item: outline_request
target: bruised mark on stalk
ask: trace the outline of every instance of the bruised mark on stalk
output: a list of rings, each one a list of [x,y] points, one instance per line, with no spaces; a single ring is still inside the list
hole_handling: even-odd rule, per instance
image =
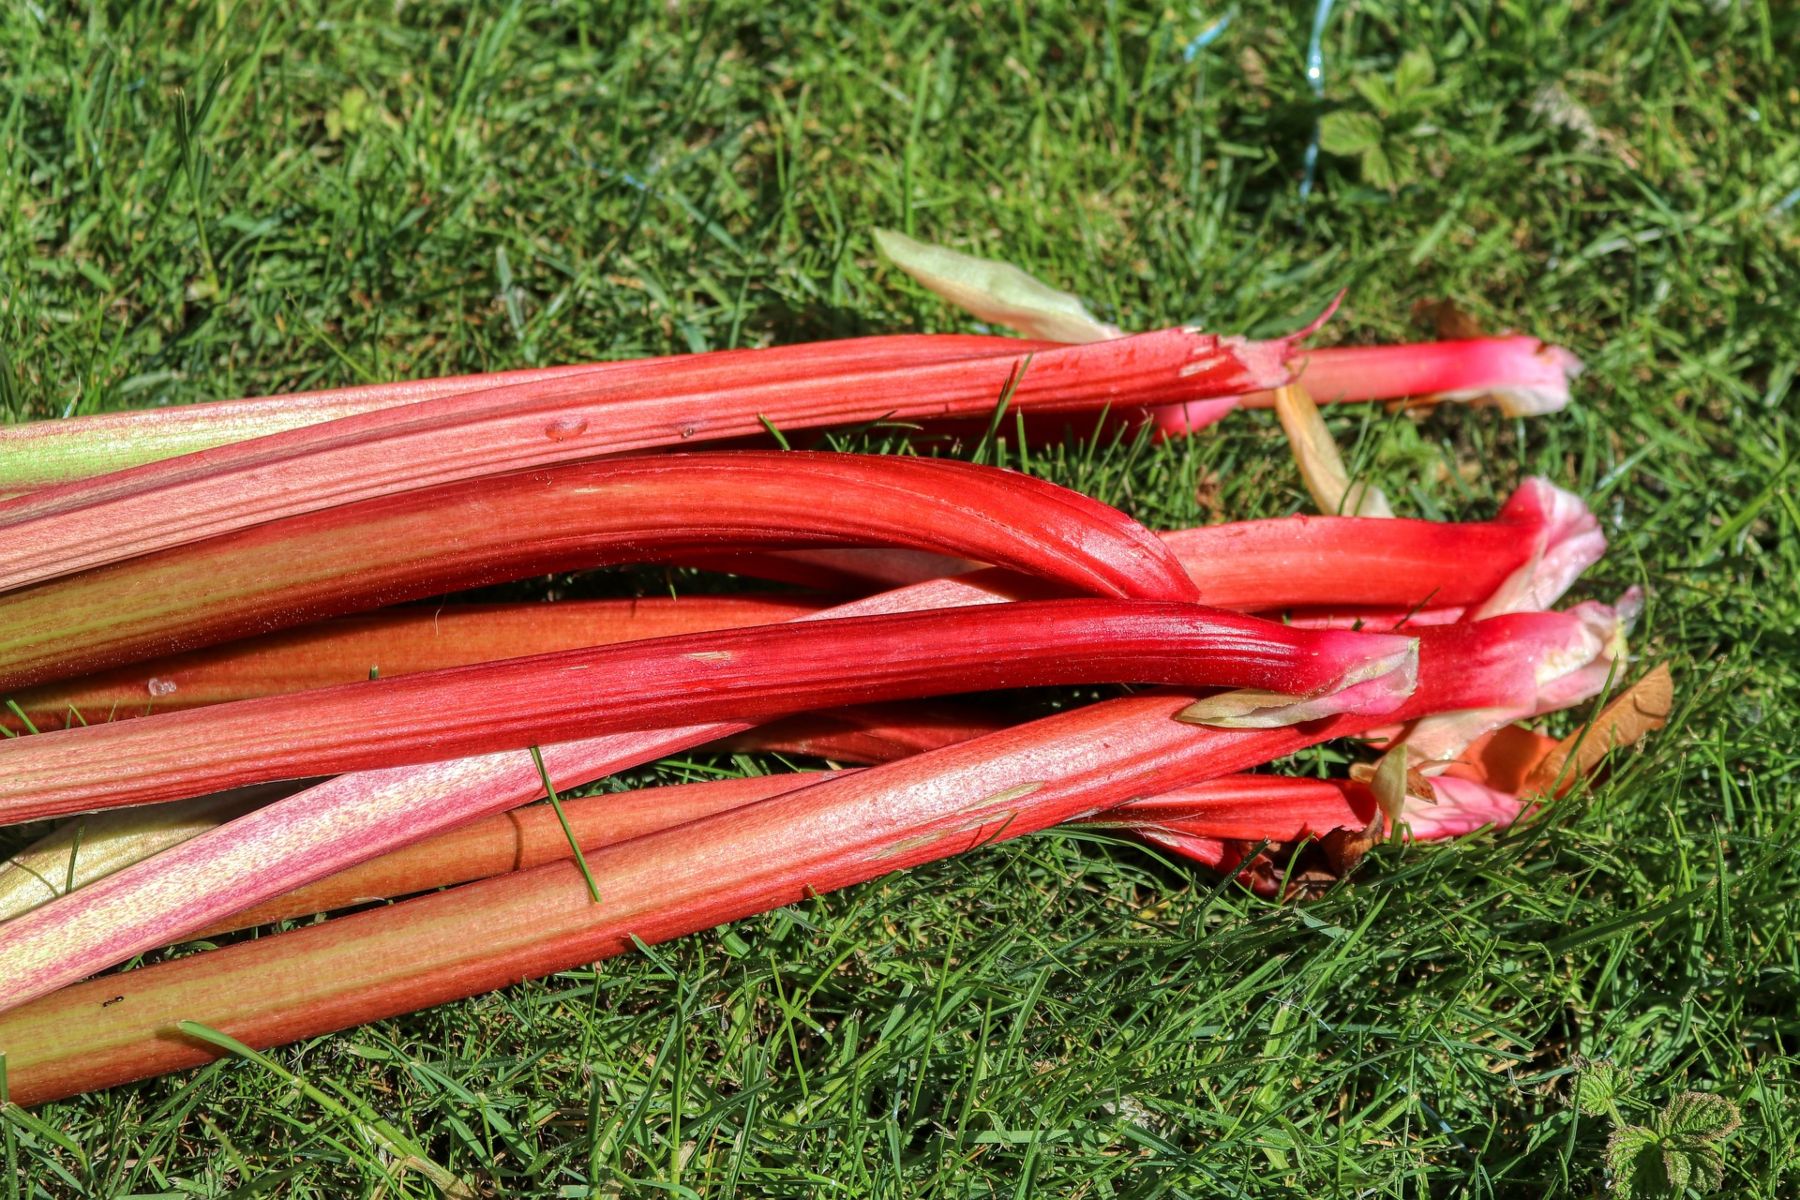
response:
[[[545,437],[554,442],[566,442],[578,437],[588,429],[589,423],[586,418],[570,417],[560,417],[547,423],[544,429]]]
[[[716,650],[689,653],[686,657],[693,661],[715,663],[729,663],[736,657],[731,651]]]

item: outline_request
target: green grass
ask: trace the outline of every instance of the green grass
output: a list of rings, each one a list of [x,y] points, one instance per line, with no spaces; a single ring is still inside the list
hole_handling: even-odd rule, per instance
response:
[[[1222,36],[1186,63],[1180,47],[1225,10],[1135,3],[765,10],[756,5],[374,5],[302,0],[288,5],[8,5],[0,19],[0,397],[11,420],[385,378],[965,324],[876,261],[867,231],[878,223],[1021,263],[1131,327],[1183,320],[1267,334],[1350,292],[1327,341],[1418,337],[1415,302],[1449,298],[1490,328],[1517,327],[1576,348],[1592,365],[1573,410],[1526,426],[1483,412],[1334,418],[1378,483],[1411,516],[1483,516],[1525,473],[1542,472],[1586,495],[1615,542],[1587,595],[1647,584],[1642,660],[1675,663],[1680,717],[1644,754],[1524,829],[1429,850],[1379,851],[1353,883],[1310,905],[1269,905],[1121,842],[1059,831],[867,885],[641,955],[272,1053],[285,1075],[242,1059],[25,1113],[4,1108],[5,1196],[426,1196],[435,1188],[365,1131],[378,1115],[479,1191],[506,1196],[1591,1196],[1611,1120],[1577,1115],[1568,1097],[1583,1058],[1623,1068],[1626,1120],[1644,1120],[1687,1088],[1730,1096],[1747,1119],[1726,1152],[1726,1195],[1793,1196],[1800,1153],[1799,646],[1798,298],[1800,294],[1800,13],[1767,0],[1556,7],[1379,1],[1341,5],[1325,31],[1326,107],[1374,114],[1398,187],[1370,187],[1357,160],[1324,154],[1312,198],[1299,198],[1299,164],[1317,113],[1302,72],[1310,8],[1243,0]],[[989,456],[1081,487],[1155,525],[1296,511],[1305,502],[1269,420],[1255,414],[1170,448],[992,447]],[[1394,96],[1402,53],[1425,48],[1435,67],[1427,91]],[[663,776],[755,764],[701,761]]]

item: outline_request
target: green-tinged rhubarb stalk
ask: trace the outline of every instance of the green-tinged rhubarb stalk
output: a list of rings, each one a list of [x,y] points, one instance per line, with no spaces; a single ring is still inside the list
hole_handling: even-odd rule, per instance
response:
[[[266,1046],[441,1002],[672,938],[891,871],[1243,769],[1379,722],[1487,704],[1518,689],[1520,676],[1508,658],[1525,638],[1556,640],[1568,634],[1553,614],[1536,614],[1424,631],[1418,687],[1389,717],[1343,716],[1300,727],[1254,731],[1210,729],[1178,719],[1200,696],[1153,694],[1113,700],[837,779],[600,850],[586,858],[605,901],[594,905],[580,873],[570,864],[550,864],[347,918],[67,989],[0,1017],[0,1053],[6,1053],[14,1099],[27,1104],[207,1061],[216,1051],[170,1030],[176,1020],[196,1020],[255,1046]],[[0,961],[21,966],[0,976],[12,1002],[34,995],[58,972],[27,968],[29,940],[55,930],[58,908],[83,900],[80,892],[0,928]],[[99,881],[87,893],[117,889],[148,863]],[[44,948],[66,968],[71,942],[57,939]]]
[[[811,708],[1000,688],[1103,682],[1139,682],[1280,692],[1319,707],[1318,715],[1340,710],[1335,697],[1351,683],[1400,670],[1416,652],[1408,637],[1306,629],[1177,602],[1062,599],[752,627],[545,654],[21,737],[0,744],[0,820],[15,821],[192,796],[243,784],[387,768],[565,741],[608,731],[660,729],[706,721],[760,721]]]
[[[23,492],[92,477],[199,451],[340,419],[455,395],[534,384],[610,370],[636,370],[670,364],[734,365],[779,373],[785,379],[810,369],[844,371],[1024,353],[1053,346],[1000,336],[955,335],[895,335],[814,343],[789,348],[776,355],[753,349],[513,370],[483,374],[421,379],[86,415],[0,428],[0,492]]]
[[[140,810],[123,810],[78,816],[0,863],[0,921],[25,912],[165,849],[188,840],[236,816],[299,789],[292,783],[243,788]]]
[[[1074,492],[1018,473],[962,463],[877,455],[725,452],[609,460],[446,485],[302,515],[0,595],[0,689],[6,690],[456,588],[611,562],[638,561],[687,549],[741,545],[897,545],[1003,565],[1092,594],[1192,598],[1194,583],[1159,541],[1117,511]]]
[[[572,365],[389,383],[85,416],[0,429],[0,498],[338,419],[497,388],[534,386],[584,376],[591,385],[605,372],[697,363],[790,372],[810,363],[822,370],[848,370],[1024,354],[1127,336],[1091,315],[1080,300],[1014,268],[877,230],[882,250],[926,286],[979,318],[1026,334],[1031,341],[992,336],[906,335],[821,343],[780,351],[726,351],[694,356]],[[1489,401],[1512,416],[1555,411],[1569,403],[1569,381],[1583,369],[1573,354],[1530,337],[1494,337],[1394,346],[1331,348],[1309,351],[1301,362],[1305,383],[1320,403],[1403,399]],[[1275,393],[1264,389],[1244,395],[1173,403],[1160,396],[1151,412],[1157,429],[1165,435],[1184,434],[1211,424],[1238,407],[1272,407]]]
[[[225,919],[194,935],[204,937],[423,892],[571,858],[573,842],[584,854],[847,774],[843,771],[820,771],[657,787],[562,801],[574,838],[567,835],[549,806],[536,806],[484,819],[390,853]],[[1135,798],[1081,822],[1136,833],[1177,832],[1190,837],[1289,842],[1346,828],[1363,829],[1374,816],[1374,803],[1365,786],[1347,781],[1297,779],[1275,775],[1231,775],[1148,798]],[[949,741],[915,751],[927,753],[955,743]]]
[[[1023,410],[1090,410],[1165,398],[1229,395],[1285,383],[1289,342],[1248,343],[1174,329],[1092,346],[835,371],[817,348],[763,351],[751,362],[708,363],[705,359],[630,365],[532,383],[439,397],[224,446],[0,502],[0,589],[10,589],[300,514],[479,477],[656,447],[847,422],[988,414],[1003,395]]]

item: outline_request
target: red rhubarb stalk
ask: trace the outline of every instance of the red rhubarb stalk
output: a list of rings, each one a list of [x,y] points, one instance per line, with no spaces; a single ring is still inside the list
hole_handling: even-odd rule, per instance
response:
[[[1013,472],[954,462],[887,456],[734,452],[611,460],[454,484],[302,515],[0,596],[0,689],[8,689],[461,587],[719,545],[891,544],[1010,566],[1082,591],[1106,595],[1191,599],[1194,583],[1156,539],[1114,509],[1063,488]]]
[[[1297,628],[1178,602],[1064,599],[753,627],[552,653],[15,738],[0,744],[0,821],[15,821],[192,796],[248,783],[378,769],[572,740],[599,732],[667,728],[709,719],[756,722],[807,709],[952,692],[1095,682],[1134,682],[1250,689],[1300,697],[1330,697],[1357,682],[1399,671],[1416,651],[1410,638]]]
[[[416,595],[457,585],[449,554],[463,557],[462,579],[484,580],[495,556],[513,556],[505,574],[579,562],[574,547],[590,536],[587,563],[632,543],[617,522],[651,523],[649,514],[600,504],[578,481],[587,468],[575,468],[575,478],[528,493],[531,537],[518,537],[512,525],[484,520],[484,489],[474,488],[448,508],[422,505],[398,538],[368,524],[357,525],[371,545],[345,547],[352,535],[321,516],[294,522],[321,532],[303,537],[286,523],[226,541],[240,551],[217,563],[198,547],[177,550],[0,598],[0,664],[11,653],[61,677],[79,666],[139,657],[152,648],[287,622],[304,596],[308,610],[337,610],[376,587],[393,600],[402,568]],[[1545,607],[1605,547],[1596,522],[1579,499],[1540,480],[1528,480],[1493,521],[1461,523],[1298,516],[1162,533],[1164,545],[1215,607],[1270,611],[1375,607],[1364,628],[1385,629],[1386,610],[1402,615],[1421,606]],[[884,502],[887,471],[863,472],[854,457],[838,455],[813,477],[838,503],[807,492],[792,496],[791,461],[768,455],[729,455],[695,464],[702,480],[685,491],[686,472],[650,470],[674,508],[728,491],[714,508],[740,514],[734,537],[753,537],[755,518],[772,522],[765,535],[782,536],[781,520],[828,522],[831,512],[868,505],[867,523],[839,535],[898,541],[958,536],[975,548],[986,525],[932,504],[999,498],[978,489],[960,495],[944,487],[964,480],[958,472],[903,471],[920,491],[912,506]],[[14,697],[43,729],[67,724],[70,703],[90,722],[121,712],[188,706],[183,695],[215,694],[211,681],[267,670],[268,684],[252,695],[282,690],[287,649],[266,658],[261,644],[247,643],[206,657],[154,663],[61,688],[39,688]],[[894,563],[890,551],[810,551],[804,564],[810,582],[844,585],[846,576],[864,572],[863,582],[919,574],[918,557],[948,568],[959,560],[923,554]],[[1026,523],[1025,491],[1065,496],[1015,475],[962,466],[970,482],[1021,493],[1011,502],[1010,519]],[[793,563],[793,554],[735,556],[737,570],[794,578],[756,565]],[[363,678],[370,664],[363,642],[352,636],[344,678]],[[447,554],[382,568],[383,557],[410,545]],[[924,528],[893,530],[881,518],[915,513]],[[1110,556],[1121,572],[1139,552],[1141,540]],[[1096,505],[1092,515],[1130,529],[1122,517]],[[1056,512],[1046,509],[1045,525],[1031,527],[1051,539]],[[264,552],[263,539],[297,539]],[[1160,585],[1153,576],[1138,583],[1144,595]],[[73,625],[82,632],[74,648],[63,631]],[[428,519],[427,510],[470,521]],[[657,537],[680,536],[658,524]]]
[[[1421,607],[1485,606],[1480,615],[1549,607],[1576,575],[1599,558],[1606,545],[1597,522],[1579,497],[1534,477],[1517,488],[1494,521],[1457,523],[1330,516],[1300,516],[1225,523],[1157,534],[1197,584],[1201,601],[1215,607],[1253,611],[1317,608],[1338,612],[1362,606],[1407,612]],[[957,569],[956,562],[882,550],[835,550],[753,553],[708,558],[705,564],[752,576],[822,588],[896,586]]]
[[[394,906],[75,987],[0,1017],[0,1052],[7,1054],[14,1099],[26,1104],[207,1061],[212,1051],[170,1030],[177,1020],[197,1020],[254,1046],[267,1046],[422,1007],[621,953],[639,939],[653,943],[1122,803],[1247,768],[1330,738],[1354,734],[1376,718],[1348,715],[1279,730],[1218,730],[1172,721],[1200,697],[1154,694],[1109,701],[848,776],[610,847],[588,858],[603,900],[594,905],[579,871],[565,863],[518,872]],[[1419,685],[1388,720],[1511,699],[1520,683],[1507,658],[1526,634],[1553,640],[1566,634],[1551,613],[1425,631]],[[57,908],[83,899],[78,892],[0,928],[0,987],[12,1004],[99,967],[55,934]],[[100,881],[86,892],[117,889],[152,865],[147,862]],[[208,834],[170,853],[189,853]]]
[[[1092,346],[835,372],[811,349],[804,374],[782,369],[789,351],[762,351],[753,363],[709,364],[703,361],[634,365],[539,382],[431,399],[182,456],[0,502],[0,589],[12,588],[297,514],[471,478],[648,448],[759,433],[768,421],[783,430],[877,419],[979,414],[990,410],[1003,393],[1022,408],[1085,409],[1143,403],[1148,397],[1233,394],[1286,382],[1287,342],[1244,344],[1177,329]]]
[[[588,646],[777,622],[818,611],[826,601],[797,596],[734,594],[509,604],[462,604],[409,607],[343,617],[279,633],[157,659],[67,681],[22,689],[10,697],[39,731],[333,686],[357,681]],[[0,713],[0,724],[22,732],[21,718]]]

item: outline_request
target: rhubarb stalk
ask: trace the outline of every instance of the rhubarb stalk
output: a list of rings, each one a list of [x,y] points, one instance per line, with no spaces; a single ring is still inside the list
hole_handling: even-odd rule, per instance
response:
[[[884,544],[906,546],[1003,565],[1100,595],[1191,599],[1195,585],[1162,544],[1120,512],[1074,492],[1018,473],[954,462],[871,455],[732,452],[611,460],[453,484],[305,514],[0,596],[0,690],[13,688],[455,588],[720,545]]]
[[[587,563],[636,547],[622,522],[663,539],[681,536],[641,509],[625,514],[581,490],[578,478],[525,494],[533,518],[526,535],[480,517],[481,490],[470,491],[469,530],[456,521],[409,519],[401,539],[349,519],[338,534],[256,533],[235,546],[293,537],[288,553],[254,559],[187,548],[0,598],[0,663],[10,653],[60,676],[89,665],[136,657],[159,645],[210,640],[233,628],[283,624],[303,597],[311,612],[366,602],[373,587],[392,597],[403,569],[411,589],[439,589],[490,570],[493,557],[563,554],[562,562],[583,561],[571,547],[586,545]],[[1163,546],[1194,581],[1202,601],[1220,608],[1296,613],[1297,624],[1342,616],[1373,629],[1390,629],[1409,612],[1417,623],[1445,619],[1443,607],[1542,608],[1605,548],[1597,524],[1579,499],[1541,480],[1527,480],[1492,521],[1463,523],[1294,516],[1161,533]],[[674,516],[709,497],[736,517],[734,538],[755,536],[754,520],[767,520],[766,536],[778,537],[786,519],[829,533],[832,512],[842,512],[838,537],[913,542],[956,535],[975,554],[986,524],[961,520],[962,510],[932,506],[1008,501],[1011,520],[1025,526],[1034,489],[1056,498],[1048,486],[968,467],[968,493],[959,472],[916,473],[916,498],[905,508],[855,461],[828,463],[815,479],[837,502],[810,491],[791,497],[793,476],[780,456],[730,455],[731,464],[695,464],[699,482],[683,471],[653,471]],[[344,654],[328,680],[312,673],[330,644],[326,628],[151,662],[91,679],[12,693],[40,729],[72,724],[71,707],[86,721],[282,691],[365,677],[371,665],[393,675],[405,670],[370,646],[386,617],[346,626]],[[809,582],[841,585],[860,571],[862,582],[916,577],[923,568],[918,556],[895,562],[885,550],[812,552],[805,560]],[[448,558],[382,566],[398,547],[452,550],[465,564],[453,569]],[[746,573],[795,577],[756,563],[793,563],[785,553],[731,558]],[[580,624],[554,607],[537,609],[543,636]],[[1109,556],[1116,572],[1131,570],[1130,558],[1159,551],[1133,542]],[[1174,596],[1179,584],[1139,575],[1136,594]],[[1093,516],[1114,523],[1123,539],[1144,538],[1111,510],[1094,506]],[[918,519],[897,530],[882,518],[917,512]],[[1052,537],[1055,509],[1043,509],[1042,538]],[[74,622],[83,642],[72,648],[60,632]],[[958,560],[929,554],[922,561],[952,567]],[[552,647],[526,643],[508,657]],[[453,517],[466,511],[452,505],[432,510]],[[469,655],[433,665],[480,661]]]
[[[15,692],[10,697],[39,731],[332,686],[356,681],[568,649],[787,620],[824,608],[825,601],[796,596],[734,594],[509,604],[457,604],[408,607],[350,616]],[[0,712],[0,724],[23,732],[24,720]]]
[[[798,356],[781,350],[762,351],[755,364],[686,362],[637,365],[431,399],[186,455],[0,502],[0,589],[9,589],[291,516],[482,476],[667,445],[758,434],[769,424],[786,429],[880,419],[986,414],[1003,394],[1022,409],[1094,409],[1166,398],[1226,395],[1285,383],[1288,342],[1246,343],[1175,329],[1105,343],[1019,354],[833,372],[809,349],[810,370],[797,375],[783,364]]]
[[[571,844],[549,806],[535,806],[481,820],[379,857],[222,920],[193,935],[207,937],[379,900],[392,899],[571,858]],[[1274,775],[1232,775],[1147,798],[1135,798],[1080,822],[1092,826],[1128,831],[1153,841],[1158,834],[1197,838],[1292,842],[1346,828],[1363,829],[1376,811],[1367,787],[1348,781],[1296,779]],[[583,854],[847,774],[843,771],[822,771],[668,786],[562,801]],[[965,739],[956,738],[928,748],[932,751]]]
[[[597,372],[686,362],[793,371],[811,363],[823,370],[844,370],[1022,353],[1051,347],[1002,336],[948,335],[895,335],[819,343],[793,348],[771,360],[762,350],[736,350],[413,380],[86,415],[0,428],[0,492],[29,491],[329,421],[449,396],[539,383]]]
[[[604,901],[592,905],[579,872],[565,863],[514,873],[395,906],[73,987],[0,1018],[0,1051],[7,1055],[14,1098],[25,1104],[206,1061],[213,1051],[167,1030],[179,1019],[197,1020],[254,1046],[268,1046],[466,995],[623,952],[638,939],[652,943],[1111,806],[1239,770],[1381,721],[1494,703],[1520,686],[1506,659],[1522,635],[1561,636],[1553,613],[1426,630],[1418,687],[1390,717],[1343,716],[1300,727],[1250,731],[1208,729],[1176,720],[1199,696],[1154,694],[1109,701],[807,788],[602,850],[588,859]],[[5,962],[22,964],[0,980],[10,1004],[67,979],[70,942],[55,937],[34,962],[29,930],[53,931],[57,907],[82,899],[79,892],[0,928]],[[94,884],[95,892],[142,871],[148,862]]]
[[[170,847],[182,843],[244,812],[297,790],[297,784],[279,784],[239,789],[139,810],[98,813],[77,817],[8,858],[0,867],[0,921],[25,912]]]
[[[960,691],[1097,682],[1134,682],[1276,691],[1325,703],[1352,684],[1400,669],[1415,651],[1407,637],[1295,628],[1179,602],[1066,599],[753,627],[545,654],[40,734],[0,743],[0,821],[14,821],[191,796],[243,784],[400,766],[564,741],[601,732],[673,727],[701,720],[760,721],[805,709]]]
[[[1583,371],[1583,363],[1569,352],[1528,337],[1494,337],[1397,346],[1336,348],[1308,351],[1295,377],[1321,403],[1413,398],[1430,401],[1491,401],[1509,416],[1532,416],[1558,411],[1569,403],[1568,383]],[[979,258],[880,229],[874,235],[880,251],[924,287],[979,319],[1053,341],[1093,343],[1129,336],[1122,329],[1095,319],[1078,297],[1055,288],[1004,262]],[[1163,435],[1187,434],[1216,422],[1238,407],[1280,407],[1279,391],[1264,391],[1238,396],[1156,406],[1151,415]]]

